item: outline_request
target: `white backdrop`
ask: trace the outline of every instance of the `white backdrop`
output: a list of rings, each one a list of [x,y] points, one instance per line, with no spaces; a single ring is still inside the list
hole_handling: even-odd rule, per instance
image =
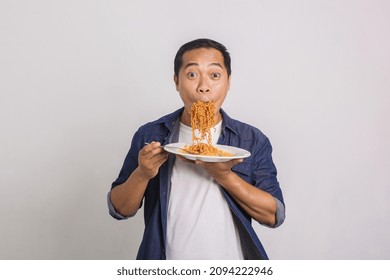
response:
[[[133,134],[140,125],[178,108],[182,105],[173,83],[173,58],[179,46],[190,40],[201,37],[209,37],[226,44],[232,56],[232,86],[223,108],[232,116],[259,127],[271,140],[287,207],[287,219],[279,229],[255,227],[271,259],[390,259],[390,146],[390,2],[377,0],[299,0],[293,1],[237,0],[159,1],[131,0],[1,1],[0,5],[0,236],[0,259],[134,259],[143,231],[142,211],[133,219],[119,222],[109,216],[106,204],[106,194],[118,174]]]

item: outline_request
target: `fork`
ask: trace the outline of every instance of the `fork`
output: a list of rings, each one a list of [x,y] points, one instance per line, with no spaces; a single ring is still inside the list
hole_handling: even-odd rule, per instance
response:
[[[146,145],[152,144],[149,142],[144,142],[145,146]],[[162,148],[164,148],[164,145],[159,146]]]

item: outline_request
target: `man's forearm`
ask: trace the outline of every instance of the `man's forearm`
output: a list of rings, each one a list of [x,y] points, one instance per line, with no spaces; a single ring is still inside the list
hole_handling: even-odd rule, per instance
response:
[[[129,176],[126,182],[113,188],[111,192],[111,201],[113,205],[117,212],[126,217],[134,216],[137,212],[141,204],[149,179],[142,176],[138,168]]]
[[[275,200],[272,195],[264,191],[259,189],[243,180],[238,175],[232,172],[227,175],[229,176],[224,176],[216,181],[236,200],[236,201],[250,216],[261,224],[265,224],[271,227],[275,226],[276,220],[275,216],[277,208]]]

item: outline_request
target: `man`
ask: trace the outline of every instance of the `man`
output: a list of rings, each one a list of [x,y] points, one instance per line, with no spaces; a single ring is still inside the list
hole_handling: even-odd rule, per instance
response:
[[[269,227],[276,227],[283,223],[285,216],[285,208],[282,193],[276,177],[276,169],[272,160],[272,147],[267,137],[259,130],[249,125],[230,118],[221,108],[230,86],[231,76],[230,55],[222,44],[209,39],[198,39],[183,45],[176,54],[174,65],[174,82],[185,107],[155,121],[140,127],[133,137],[131,147],[118,177],[107,196],[110,213],[115,219],[125,219],[135,215],[138,209],[144,204],[145,229],[142,242],[136,259],[268,259],[267,255],[251,224],[252,219]],[[244,159],[236,159],[225,162],[214,162],[192,161],[167,153],[162,146],[169,143],[182,142],[191,143],[191,105],[198,100],[215,102],[215,127],[212,131],[213,144],[221,144],[239,147],[251,152],[251,157]]]

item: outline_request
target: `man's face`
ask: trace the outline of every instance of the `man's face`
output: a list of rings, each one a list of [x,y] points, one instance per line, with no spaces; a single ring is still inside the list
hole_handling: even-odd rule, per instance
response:
[[[179,71],[179,75],[174,77],[176,88],[184,104],[184,111],[181,120],[183,123],[190,126],[190,114],[192,104],[198,100],[206,102],[210,101],[214,101],[216,109],[216,123],[222,119],[219,111],[230,87],[230,78],[224,65],[224,59],[220,51],[212,48],[208,49],[202,48],[185,52],[183,56],[183,64]]]

